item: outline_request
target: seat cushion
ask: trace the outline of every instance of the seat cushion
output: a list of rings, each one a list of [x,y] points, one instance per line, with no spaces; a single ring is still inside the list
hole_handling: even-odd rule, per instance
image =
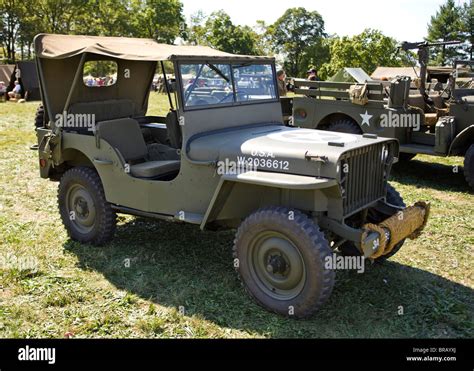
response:
[[[171,147],[163,144],[154,143],[147,146],[148,148],[148,159],[151,161],[160,161],[179,160],[180,158],[179,154],[177,149]]]
[[[133,101],[126,99],[117,99],[115,100],[109,100],[89,102],[80,102],[72,104],[69,109],[69,113],[74,114],[94,114],[96,122],[111,120],[119,118],[130,117],[135,114],[135,105]]]
[[[103,121],[98,124],[98,129],[100,137],[108,142],[113,147],[117,149],[121,154],[126,162],[132,161],[145,158],[148,152],[148,150],[139,125],[137,121],[129,118],[120,119],[107,121]]]
[[[180,165],[180,161],[148,161],[130,166],[130,172],[132,176],[143,178],[153,178],[170,173],[174,172],[179,171]]]
[[[444,102],[442,96],[438,94],[429,94],[429,96],[432,100],[435,107],[439,109],[445,108]]]
[[[425,110],[425,101],[422,95],[420,94],[412,94],[414,95],[410,95],[408,99],[408,105],[422,109],[424,112]]]

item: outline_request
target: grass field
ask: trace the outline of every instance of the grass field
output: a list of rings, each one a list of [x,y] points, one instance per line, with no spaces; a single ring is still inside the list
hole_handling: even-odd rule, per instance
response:
[[[338,271],[335,289],[329,301],[313,318],[304,321],[282,318],[259,307],[244,293],[233,271],[231,251],[233,232],[202,232],[195,226],[171,224],[120,215],[116,238],[109,246],[99,248],[79,244],[68,239],[59,217],[56,202],[57,183],[40,179],[37,167],[37,153],[28,149],[35,141],[33,119],[37,102],[21,104],[0,102],[0,337],[220,337],[232,338],[239,337],[472,337],[474,318],[473,272],[474,220],[474,199],[463,179],[461,158],[436,158],[418,155],[403,172],[395,171],[391,181],[409,204],[422,198],[431,202],[432,216],[425,232],[418,240],[407,242],[399,253],[383,265],[367,263],[365,274]],[[152,94],[150,111],[155,114],[166,111],[166,97]],[[39,269],[23,269],[36,262]]]

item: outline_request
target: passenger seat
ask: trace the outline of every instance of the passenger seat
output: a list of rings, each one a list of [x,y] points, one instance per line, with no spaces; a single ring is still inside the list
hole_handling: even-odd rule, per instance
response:
[[[148,161],[148,150],[139,125],[137,121],[129,118],[123,118],[114,120],[100,122],[97,126],[98,135],[116,149],[122,157],[124,162],[130,165],[130,172],[132,176],[140,178],[156,178],[178,172],[180,167],[180,160]]]

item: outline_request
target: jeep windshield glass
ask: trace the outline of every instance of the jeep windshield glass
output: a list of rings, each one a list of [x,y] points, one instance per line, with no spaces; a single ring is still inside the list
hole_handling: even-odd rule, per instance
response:
[[[274,100],[277,98],[274,80],[274,74],[272,65],[268,64],[252,64],[238,65],[201,63],[203,64],[180,64],[180,70],[183,93],[183,100],[185,107],[189,107],[223,105],[229,105],[246,102],[269,100]]]

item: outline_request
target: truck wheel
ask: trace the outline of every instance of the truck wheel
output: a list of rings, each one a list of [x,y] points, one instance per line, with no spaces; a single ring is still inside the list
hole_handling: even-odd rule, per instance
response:
[[[94,245],[101,245],[109,241],[113,236],[116,225],[116,214],[109,203],[106,200],[101,181],[96,171],[90,168],[84,167],[76,167],[66,171],[61,178],[58,193],[58,201],[59,209],[62,221],[70,237],[74,240],[85,243],[90,243]]]
[[[474,188],[474,144],[472,144],[468,149],[465,154],[464,163],[464,175],[467,182],[471,188]]]
[[[326,269],[325,262],[332,252],[324,235],[314,223],[301,212],[280,207],[267,207],[258,210],[246,218],[237,231],[233,249],[234,255],[234,266],[247,292],[261,305],[268,310],[287,316],[302,318],[310,316],[328,299],[334,286],[335,274],[334,270]]]
[[[36,129],[44,127],[44,109],[43,105],[39,105],[36,111],[35,116],[34,124]]]
[[[361,134],[363,133],[361,129],[358,124],[353,121],[349,119],[339,119],[341,120],[336,120],[330,123],[328,126],[326,130],[345,133],[356,134]]]
[[[389,185],[387,187],[387,194],[386,198],[387,202],[395,206],[402,207],[406,207],[402,197],[396,189],[393,186]],[[351,242],[346,242],[338,248],[344,256],[357,256],[361,254],[358,248]],[[386,260],[397,253],[401,248],[405,241],[406,240],[401,240],[387,255],[383,255],[373,260],[377,262],[382,262]],[[371,223],[379,223],[388,217],[384,215],[379,214],[375,212],[370,212],[368,216],[368,221]]]
[[[398,158],[398,162],[396,165],[405,163],[413,159],[416,155],[417,154],[407,153],[401,153],[400,151]]]

